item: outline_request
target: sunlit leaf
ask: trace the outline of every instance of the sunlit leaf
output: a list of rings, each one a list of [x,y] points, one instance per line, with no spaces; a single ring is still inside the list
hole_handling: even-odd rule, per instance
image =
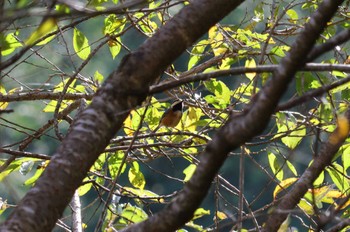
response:
[[[36,181],[41,175],[44,170],[42,169],[37,169],[35,173],[31,178],[27,179],[24,183],[24,185],[31,185],[35,183]]]
[[[254,68],[256,67],[256,63],[254,59],[247,59],[245,63],[245,67],[248,68]],[[256,73],[248,73],[246,72],[245,74],[248,79],[252,80],[256,75]]]
[[[297,21],[299,17],[298,18],[298,14],[295,10],[291,9],[288,9],[286,12],[286,13],[289,17],[290,19],[289,21],[293,23],[297,23]]]
[[[6,109],[9,103],[7,102],[0,102],[0,110],[2,110]],[[2,95],[6,95],[6,91],[4,87],[1,85],[0,86],[0,94]]]
[[[134,161],[131,166],[128,173],[128,177],[130,182],[135,188],[144,189],[146,183],[145,180],[144,176],[140,169],[139,164],[135,161]]]
[[[268,158],[270,166],[270,167],[273,173],[279,181],[282,181],[283,179],[284,174],[281,166],[280,165],[278,160],[275,154],[271,153],[268,154]]]
[[[79,196],[83,196],[87,193],[88,193],[90,189],[91,189],[93,185],[91,181],[90,183],[86,183],[82,185],[78,188],[78,194]],[[83,182],[86,181],[90,180],[89,178],[85,178],[83,181]]]
[[[286,163],[289,168],[294,175],[297,176],[298,174],[296,169],[292,163],[290,161],[286,160]]]
[[[314,214],[314,210],[313,205],[303,198],[302,198],[298,204],[299,207],[309,215],[313,215]]]
[[[126,204],[126,206],[122,206],[123,208],[122,212],[120,215],[123,219],[121,220],[127,220],[127,222],[131,222],[136,223],[146,220],[148,217],[148,215],[140,208],[136,206],[133,206],[129,204]]]
[[[348,191],[349,187],[350,187],[349,184],[345,171],[342,166],[334,162],[333,164],[332,162],[332,167],[327,167],[326,170],[330,176],[333,182],[341,192]]]
[[[196,168],[196,165],[195,164],[191,164],[183,170],[183,172],[185,175],[184,181],[187,182],[192,176]]]
[[[280,182],[276,187],[273,193],[273,196],[275,199],[278,194],[279,193],[284,190],[290,186],[298,180],[298,178],[294,178],[294,177],[292,178],[288,178]]]
[[[5,36],[2,36],[4,35],[0,33],[0,45],[1,55],[4,56],[10,55],[11,53],[15,51],[16,48],[21,47],[22,47],[22,45],[15,37],[15,33],[10,33]]]
[[[206,210],[202,208],[198,208],[198,210],[197,208],[192,219],[193,220],[200,218],[207,215],[210,215],[210,210]]]
[[[120,53],[121,49],[121,43],[120,38],[115,39],[117,40],[111,40],[108,42],[109,48],[111,54],[113,59],[115,59],[116,56]]]
[[[119,151],[109,157],[108,161],[108,165],[109,171],[111,175],[112,178],[116,178],[118,172],[121,174],[125,171],[126,167],[125,162],[124,164],[121,162],[123,161],[124,153],[123,151]],[[119,172],[120,167],[121,169]],[[122,167],[122,164],[124,165]]]
[[[77,54],[82,60],[86,60],[90,54],[91,50],[91,48],[88,42],[88,40],[84,34],[76,28],[74,28],[73,33],[73,45],[74,49]]]
[[[319,186],[323,183],[324,179],[324,171],[322,171],[318,177],[314,182],[313,185],[317,187],[318,186]]]
[[[40,39],[50,33],[56,30],[57,30],[57,23],[55,18],[48,17],[44,22],[43,21],[40,25],[30,36],[25,42],[26,45],[31,45],[33,44]],[[47,43],[53,39],[55,35],[52,35],[39,43],[36,45],[43,45]]]
[[[126,195],[130,195],[130,193],[141,198],[146,198],[150,200],[151,201],[162,203],[164,202],[164,199],[162,198],[157,194],[149,190],[142,189],[138,189],[127,187],[123,187],[123,191],[121,193]]]

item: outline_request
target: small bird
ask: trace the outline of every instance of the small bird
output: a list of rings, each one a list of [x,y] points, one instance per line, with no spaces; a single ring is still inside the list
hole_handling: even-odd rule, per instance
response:
[[[182,100],[181,100],[173,103],[170,108],[165,111],[162,116],[160,120],[159,124],[153,132],[154,134],[160,127],[164,126],[169,127],[176,127],[177,125],[180,121],[182,116],[183,104]]]

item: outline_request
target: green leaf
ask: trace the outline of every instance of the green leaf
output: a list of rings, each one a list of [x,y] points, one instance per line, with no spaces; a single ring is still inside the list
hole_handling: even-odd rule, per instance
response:
[[[215,80],[216,79],[212,79],[212,80],[204,82],[205,87],[211,92],[215,95],[215,97],[211,99],[205,99],[214,102],[211,104],[216,104],[221,107],[219,108],[224,108],[230,103],[231,93],[230,89],[227,86],[224,82]]]
[[[298,174],[296,169],[292,163],[290,161],[286,160],[286,163],[289,168],[294,175],[297,176]]]
[[[103,33],[106,35],[116,35],[121,32],[124,28],[125,27],[126,19],[125,17],[120,18],[116,15],[115,14],[111,14],[107,16],[104,21]]]
[[[111,54],[113,59],[115,59],[116,56],[120,53],[121,49],[121,42],[120,38],[115,39],[118,41],[112,40],[111,40],[108,42],[109,48]]]
[[[196,169],[196,165],[194,164],[190,164],[188,167],[183,170],[183,172],[185,175],[184,181],[187,182],[192,176]]]
[[[299,18],[297,12],[295,10],[291,9],[290,9],[286,11],[286,13],[289,17],[290,19],[289,21],[293,22],[291,23],[296,23]]]
[[[131,184],[136,188],[140,189],[144,189],[146,183],[145,180],[143,173],[140,170],[139,164],[135,161],[132,164],[131,168],[129,170],[128,177]]]
[[[301,128],[303,129],[296,130],[296,129],[291,132],[289,136],[283,137],[281,140],[285,145],[291,149],[294,149],[300,142],[306,134],[306,128]]]
[[[125,218],[127,223],[134,222],[132,223],[137,223],[146,220],[148,217],[148,215],[140,208],[136,206],[133,206],[129,204],[125,205],[127,206],[122,205],[123,209],[121,214],[119,215],[124,219],[121,219],[121,221],[125,221]]]
[[[210,215],[210,210],[206,210],[203,208],[200,208],[196,209],[196,210],[192,219],[193,220],[200,218],[207,215]]]
[[[273,173],[279,181],[282,181],[283,179],[284,174],[282,169],[277,158],[275,154],[271,153],[269,153],[268,156],[269,164],[271,169]]]
[[[309,203],[306,199],[302,198],[299,203],[298,206],[305,212],[309,215],[314,215],[314,210],[313,205]]]
[[[9,103],[7,102],[0,102],[0,110],[2,110],[6,109]],[[4,87],[1,85],[0,86],[0,94],[2,95],[6,95],[6,91]]]
[[[33,176],[25,181],[24,184],[25,185],[32,185],[41,175],[44,170],[45,169],[37,169],[37,170]]]
[[[25,42],[26,45],[32,45],[37,41],[48,34],[56,30],[57,30],[57,25],[56,20],[57,19],[49,17],[51,18],[47,18],[30,36]],[[39,43],[36,45],[43,45],[47,43],[53,39],[55,35],[52,35]]]
[[[189,70],[198,63],[198,62],[201,58],[202,54],[203,56],[204,51],[208,44],[208,41],[206,40],[201,40],[192,48],[191,55],[188,64],[187,70]]]
[[[317,187],[318,186],[322,185],[324,180],[325,174],[324,176],[324,171],[321,172],[321,173],[314,182],[313,185]]]
[[[111,175],[112,178],[114,179],[118,173],[119,169],[122,168],[121,169],[120,174],[124,173],[124,172],[126,168],[125,162],[121,168],[122,162],[124,156],[124,152],[122,151],[118,151],[108,159],[108,165],[109,171]]]
[[[67,5],[63,4],[58,4],[55,6],[55,10],[59,13],[64,14],[68,14],[70,13],[70,9]]]
[[[11,173],[14,171],[18,170],[20,167],[21,163],[19,162],[12,162],[5,170],[0,173],[0,182]],[[0,163],[1,165],[3,164],[1,163]]]
[[[73,45],[74,49],[77,54],[82,60],[86,60],[90,54],[91,50],[91,48],[89,45],[88,40],[83,33],[76,28],[74,28],[73,35]]]
[[[16,48],[21,47],[22,47],[22,45],[20,42],[19,43],[15,37],[15,33],[10,33],[5,36],[2,35],[4,34],[0,34],[0,41],[1,55],[4,56],[10,55],[11,53],[15,51]]]
[[[297,127],[297,119],[294,117],[292,112],[287,114],[288,118],[284,113],[280,113],[276,114],[276,123],[278,130],[278,134],[274,137],[276,138],[282,136],[281,140],[288,148],[293,149],[297,146],[306,134],[306,127],[300,128]]]
[[[160,203],[164,203],[164,199],[162,198],[157,194],[153,192],[148,190],[144,190],[127,187],[123,187],[123,191],[122,194],[126,195],[130,195],[130,193],[134,194],[136,196],[141,197],[139,198],[146,197],[151,201],[157,202]]]
[[[340,191],[344,193],[344,192],[349,190],[349,184],[345,171],[342,166],[334,162],[333,162],[331,167],[326,168],[326,170],[330,176],[333,182],[337,187]]]
[[[99,84],[101,84],[103,82],[104,78],[104,77],[97,69],[94,74],[94,80]]]
[[[93,184],[90,182],[91,183],[87,183],[82,185],[78,188],[78,194],[79,196],[83,196],[92,188]],[[85,178],[83,181],[83,182],[86,181],[90,180],[89,178]]]
[[[342,152],[342,156],[341,156],[343,164],[344,170],[347,171],[347,170],[350,166],[350,144],[347,144],[345,149],[344,150],[340,149]]]

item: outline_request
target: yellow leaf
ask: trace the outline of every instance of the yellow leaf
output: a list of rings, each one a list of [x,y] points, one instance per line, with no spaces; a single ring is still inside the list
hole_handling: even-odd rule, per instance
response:
[[[287,188],[299,179],[294,177],[292,178],[288,178],[280,182],[281,183],[277,186],[276,187],[273,193],[273,197],[276,198],[277,194],[279,193],[283,190]]]
[[[7,102],[0,102],[0,109],[2,110],[6,109],[9,103]],[[6,91],[4,87],[1,85],[0,86],[0,94],[2,95],[6,95]]]
[[[254,68],[256,67],[256,63],[254,59],[248,59],[247,61],[246,59],[245,66],[247,68]],[[251,80],[256,76],[256,75],[255,71],[254,73],[245,73],[246,77]]]
[[[126,135],[131,136],[133,135],[134,131],[132,128],[132,115],[134,111],[132,111],[127,117],[125,121],[124,122],[124,131]]]

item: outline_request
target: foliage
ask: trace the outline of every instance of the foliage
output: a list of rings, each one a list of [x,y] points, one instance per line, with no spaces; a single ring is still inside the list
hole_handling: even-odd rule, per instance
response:
[[[285,56],[302,27],[317,8],[319,1],[304,1],[289,3],[278,1],[273,6],[260,1],[248,1],[233,13],[243,17],[229,16],[222,22],[215,25],[182,56],[160,76],[160,85],[193,76],[194,81],[154,94],[139,108],[132,110],[118,133],[92,167],[78,190],[79,195],[84,201],[87,216],[83,218],[87,231],[93,231],[98,217],[96,209],[106,210],[106,216],[100,220],[103,230],[122,229],[131,224],[145,220],[173,197],[191,177],[198,164],[198,156],[205,148],[215,131],[223,125],[230,114],[239,114],[253,101],[255,94],[261,90],[273,71],[262,71],[258,68],[276,64]],[[0,213],[5,219],[11,209],[8,204],[17,204],[9,189],[15,188],[16,192],[22,191],[20,185],[32,186],[44,170],[50,156],[67,132],[67,127],[91,99],[108,75],[121,61],[122,57],[151,36],[189,2],[157,0],[119,10],[119,1],[100,1],[94,0],[70,5],[58,4],[50,10],[34,1],[6,1],[4,8],[4,16],[0,16],[5,25],[0,32],[1,63],[0,110],[15,109],[15,114],[0,114],[1,141],[0,184],[5,187],[0,189]],[[347,109],[350,95],[348,83],[326,90],[310,99],[303,97],[313,91],[322,89],[348,77],[344,70],[338,70],[336,65],[346,63],[350,48],[349,44],[341,44],[323,56],[312,71],[305,69],[297,73],[295,80],[283,100],[288,103],[285,109],[282,104],[277,110],[268,128],[239,151],[233,151],[215,182],[208,198],[196,212],[192,219],[180,231],[207,231],[221,229],[222,223],[234,229],[253,230],[262,225],[257,216],[269,213],[268,208],[289,191],[317,155],[322,144],[341,122],[339,118]],[[300,201],[297,210],[291,213],[285,225],[294,231],[318,228],[318,219],[329,214],[332,207],[340,219],[349,219],[349,179],[347,175],[349,167],[350,141],[348,138],[332,161]],[[180,123],[174,128],[162,127],[155,132],[163,113],[177,99],[183,99],[185,107]],[[343,5],[319,39],[318,44],[325,43],[339,32],[349,27],[347,6]],[[25,9],[44,9],[50,17],[43,17],[39,13],[36,19],[21,14]],[[198,74],[213,74],[210,79],[196,79]],[[59,223],[69,223],[69,211]],[[240,179],[245,179],[245,186],[236,186]],[[246,160],[244,167],[238,165],[240,159]],[[331,69],[324,70],[324,64],[332,64]],[[337,223],[329,220],[328,228]],[[107,204],[102,203],[110,193]],[[233,73],[219,74],[225,70]],[[245,202],[240,208],[237,202]],[[110,195],[111,188],[116,190]]]

